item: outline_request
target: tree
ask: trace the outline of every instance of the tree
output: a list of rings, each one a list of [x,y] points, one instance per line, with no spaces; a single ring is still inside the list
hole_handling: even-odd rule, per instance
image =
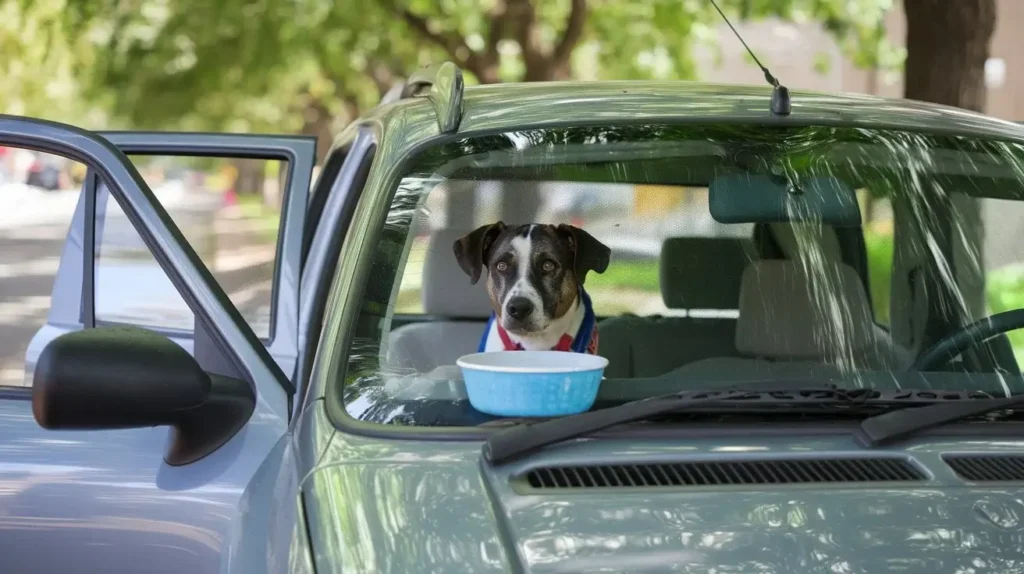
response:
[[[989,56],[989,46],[995,29],[996,13],[995,0],[903,0],[907,26],[906,43],[907,55],[904,74],[905,98],[954,106],[981,112],[985,108],[986,90],[984,79],[984,65]]]
[[[486,11],[474,10],[471,2],[449,2],[455,10],[446,10],[442,2],[420,2],[402,3],[397,0],[383,0],[383,7],[423,40],[440,48],[458,65],[471,73],[482,83],[495,83],[501,81],[501,43],[509,41],[509,46],[522,60],[522,81],[539,81],[571,78],[570,59],[582,37],[588,14],[588,0],[569,0],[567,9],[557,5],[565,2],[537,3],[530,0],[497,0]],[[563,21],[560,29],[556,29],[558,19]]]
[[[271,0],[173,0],[157,5],[141,0],[68,0],[62,19],[65,36],[95,46],[96,59],[77,69],[77,75],[89,99],[108,102],[109,107],[127,125],[137,128],[242,131],[286,131],[318,136],[321,158],[327,152],[338,119],[350,119],[362,108],[374,104],[394,80],[391,70],[404,68],[419,60],[422,47],[384,18],[384,12],[363,1],[300,3]]]
[[[720,16],[709,1],[649,0],[641,3],[624,0],[566,0],[539,2],[535,0],[495,0],[483,11],[476,0],[414,1],[384,0],[383,5],[425,43],[434,46],[482,82],[564,80],[573,77],[573,60],[583,46],[591,49],[595,58],[589,64],[600,68],[595,77],[621,79],[647,78],[657,74],[666,79],[692,79],[696,73],[689,55],[695,39],[707,27],[721,23]],[[891,0],[718,0],[731,16],[749,20],[775,16],[789,20],[816,20],[823,23],[857,62],[873,58],[889,59],[883,27],[878,28],[884,14],[893,7]],[[661,72],[653,70],[651,55],[659,59]]]
[[[470,81],[484,82],[568,79],[579,65],[598,70],[594,77],[690,79],[696,74],[689,54],[697,35],[721,20],[709,2],[602,0],[351,0],[335,2],[280,2],[276,0],[167,0],[159,5],[141,0],[64,0],[68,4],[63,17],[66,33],[73,41],[91,41],[96,58],[75,70],[91,99],[108,103],[109,109],[133,127],[243,131],[298,131],[319,136],[323,153],[339,121],[374,103],[404,72],[425,63],[451,58],[468,72]],[[861,46],[891,2],[887,0],[719,0],[735,18],[769,17],[822,20],[846,46]]]
[[[32,2],[10,2],[0,3],[0,79],[0,113],[48,117],[55,120],[76,121],[80,124],[101,124],[105,118],[96,102],[82,97],[75,79],[77,65],[87,65],[95,55],[90,44],[64,35],[60,25],[60,15],[64,9],[64,0],[36,0]]]
[[[984,69],[995,28],[996,16],[995,0],[904,0],[907,28],[906,40],[907,56],[904,73],[905,93],[906,98],[943,104],[981,112],[985,109],[987,91],[984,80]],[[983,267],[971,265],[959,271],[960,297],[954,297],[944,289],[943,294],[951,302],[948,309],[957,309],[961,300],[966,306],[966,317],[980,316],[985,310],[985,276]],[[979,202],[965,202],[957,208],[957,231],[973,261],[982,261],[981,254],[984,241],[984,221]],[[942,281],[936,281],[935,286],[944,285]]]

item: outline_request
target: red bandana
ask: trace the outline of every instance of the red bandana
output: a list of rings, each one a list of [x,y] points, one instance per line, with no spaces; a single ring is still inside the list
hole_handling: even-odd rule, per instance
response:
[[[499,324],[495,324],[497,330],[505,351],[522,351],[523,347],[519,344],[512,341],[505,329]],[[556,345],[552,350],[557,351],[572,352],[573,337],[568,334],[563,334]],[[587,347],[587,354],[597,354],[598,336],[596,324],[592,333],[591,339]]]

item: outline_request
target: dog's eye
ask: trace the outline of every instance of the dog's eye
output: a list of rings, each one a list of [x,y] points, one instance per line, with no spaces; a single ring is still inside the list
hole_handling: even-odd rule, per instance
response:
[[[549,260],[550,261],[545,261],[542,265],[542,269],[546,272],[550,272],[554,271],[555,267],[555,263]]]
[[[505,272],[508,268],[508,264],[505,262],[498,262],[496,266],[496,270],[500,272]]]

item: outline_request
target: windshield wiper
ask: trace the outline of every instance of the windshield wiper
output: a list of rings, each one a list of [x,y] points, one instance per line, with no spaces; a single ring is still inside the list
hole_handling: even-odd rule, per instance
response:
[[[833,385],[772,389],[770,385],[755,389],[728,388],[723,390],[682,392],[634,401],[617,406],[515,427],[495,433],[488,438],[484,447],[484,456],[491,464],[501,464],[548,446],[615,426],[700,407],[774,404],[780,406],[842,404],[851,404],[872,400],[881,393],[871,389],[843,389]]]
[[[902,409],[869,417],[861,421],[860,430],[860,439],[868,446],[878,446],[901,439],[931,428],[1005,409],[1010,409],[1024,405],[1024,394],[1001,398],[970,398],[939,403],[917,408]]]

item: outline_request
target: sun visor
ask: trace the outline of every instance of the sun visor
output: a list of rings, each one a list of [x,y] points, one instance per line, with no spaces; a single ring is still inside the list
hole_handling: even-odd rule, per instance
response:
[[[861,226],[861,213],[854,189],[843,181],[830,177],[813,177],[800,180],[798,185],[792,187],[786,178],[756,174],[730,174],[716,176],[709,185],[709,206],[711,217],[723,224],[750,223],[819,222],[825,225],[840,227]]]

